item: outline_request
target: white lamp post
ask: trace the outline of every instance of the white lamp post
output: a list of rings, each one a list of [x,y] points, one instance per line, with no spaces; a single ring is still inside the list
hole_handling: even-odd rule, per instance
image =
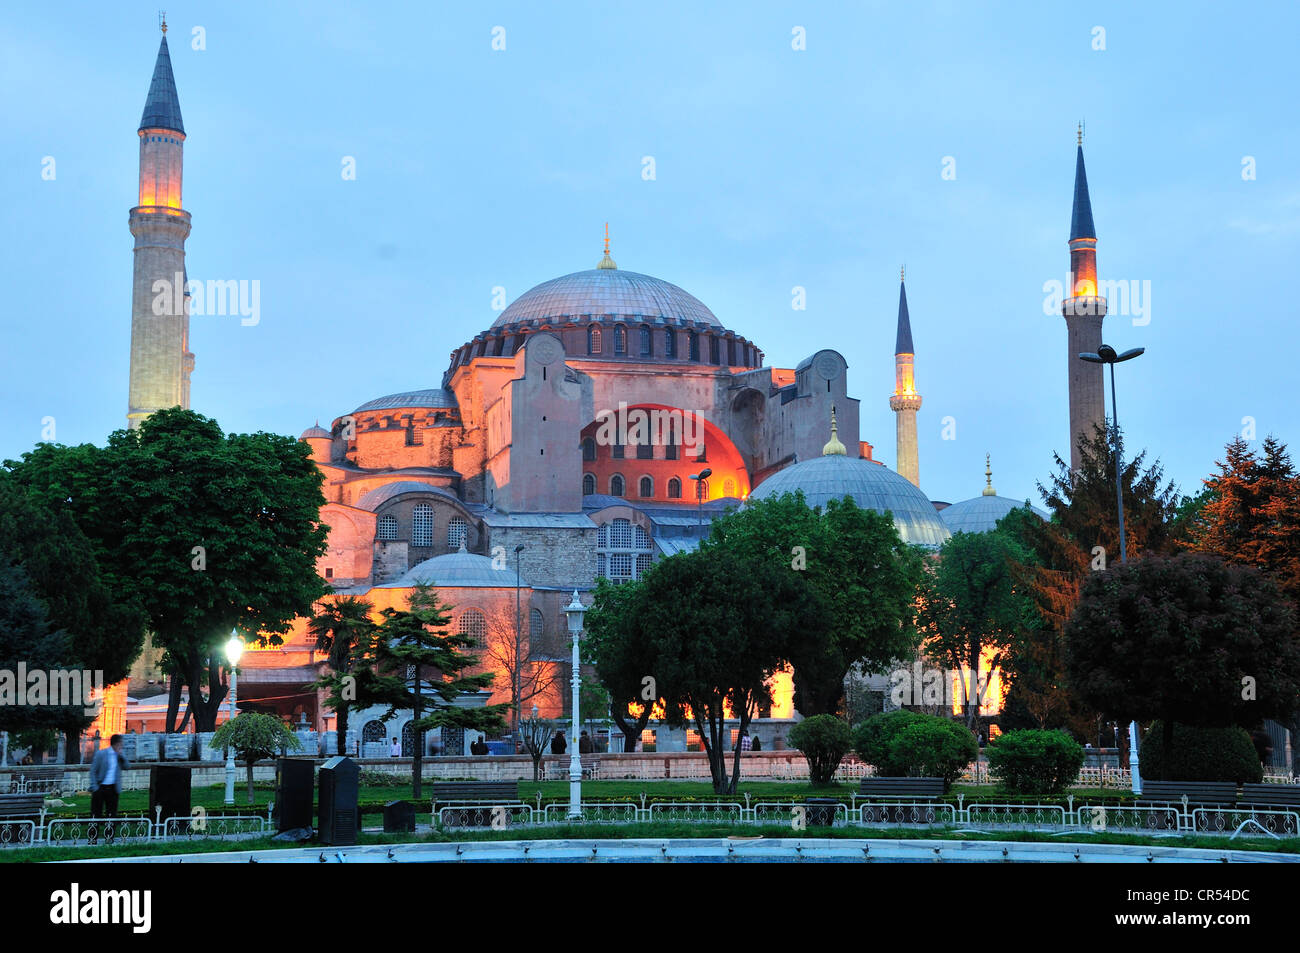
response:
[[[578,820],[581,816],[581,778],[582,772],[577,740],[580,720],[579,702],[580,684],[580,658],[579,647],[585,613],[588,609],[581,603],[575,588],[571,603],[564,608],[572,641],[571,676],[572,698],[569,777],[570,783],[570,798],[568,818]]]
[[[238,635],[236,630],[232,628],[231,638],[226,645],[225,650],[230,670],[230,691],[229,720],[233,721],[236,715],[236,703],[237,681],[236,667],[245,645]],[[235,775],[234,746],[228,743],[225,770],[225,805],[234,805],[234,781]]]

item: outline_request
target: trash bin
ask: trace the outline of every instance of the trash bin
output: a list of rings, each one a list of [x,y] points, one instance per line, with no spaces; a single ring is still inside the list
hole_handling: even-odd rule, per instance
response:
[[[384,806],[383,815],[383,829],[385,833],[415,832],[415,807],[412,803],[400,800],[387,802]]]
[[[841,803],[835,798],[807,798],[805,802],[806,810],[806,822],[808,827],[829,827],[834,825],[837,806]]]
[[[328,760],[321,766],[318,777],[319,788],[318,801],[318,836],[321,843],[332,845],[355,845],[360,818],[358,810],[359,768],[352,759],[345,757],[335,757]]]

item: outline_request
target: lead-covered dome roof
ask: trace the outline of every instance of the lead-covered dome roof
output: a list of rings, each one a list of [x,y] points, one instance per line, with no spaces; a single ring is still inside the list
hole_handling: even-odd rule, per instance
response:
[[[902,476],[880,464],[838,453],[833,453],[791,465],[763,481],[751,494],[752,499],[772,498],[802,490],[808,506],[823,507],[832,499],[851,497],[859,507],[891,513],[903,542],[938,548],[949,538],[950,534],[930,500],[916,487]]]
[[[553,322],[559,319],[575,319],[581,316],[601,317],[607,315],[637,318],[659,323],[699,322],[721,328],[721,323],[705,305],[692,295],[674,284],[651,276],[609,267],[572,273],[543,282],[523,294],[501,313],[492,326],[497,327],[524,322]]]
[[[376,588],[413,588],[418,585],[425,584],[440,588],[513,588],[517,582],[514,568],[495,568],[494,560],[488,557],[470,553],[463,548],[457,552],[436,556],[418,563],[397,579],[383,584]],[[520,585],[526,587],[530,585],[527,579],[520,577]]]
[[[953,504],[947,507],[938,514],[950,533],[963,532],[981,533],[993,530],[999,520],[1015,509],[1021,507],[1026,507],[1044,520],[1049,519],[1048,514],[1024,501],[993,495],[984,495]]]

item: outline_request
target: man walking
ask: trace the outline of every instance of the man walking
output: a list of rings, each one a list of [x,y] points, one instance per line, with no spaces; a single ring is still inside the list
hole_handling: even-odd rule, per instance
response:
[[[113,734],[110,739],[110,746],[95,753],[90,770],[91,808],[92,817],[112,817],[117,814],[120,790],[124,770],[129,766],[127,760],[121,753],[123,742],[122,734]]]

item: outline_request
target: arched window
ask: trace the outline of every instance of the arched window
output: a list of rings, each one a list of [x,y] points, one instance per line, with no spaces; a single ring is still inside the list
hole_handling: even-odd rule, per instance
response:
[[[541,641],[545,635],[545,623],[544,616],[541,610],[535,608],[530,611],[529,618],[529,626],[530,654],[537,654],[541,646]]]
[[[586,473],[583,477],[582,486],[582,495],[593,495],[596,491],[596,479],[594,474],[590,473]]]
[[[622,476],[616,474],[610,478],[610,496],[624,496],[624,480]]]
[[[459,518],[452,518],[448,524],[448,549],[453,552],[458,550],[463,545],[467,545],[468,526],[466,520]]]
[[[708,479],[705,479],[691,481],[696,484],[694,493],[696,500],[707,500],[709,497]]]
[[[616,582],[639,578],[649,569],[653,561],[653,540],[641,526],[633,526],[629,520],[620,517],[599,528],[597,546],[597,574]]]
[[[467,608],[461,612],[458,624],[458,634],[470,640],[470,644],[466,648],[470,650],[485,648],[487,631],[486,619],[482,611],[476,608]]]
[[[415,750],[415,742],[413,726],[414,721],[409,721],[402,727],[401,737],[402,757],[413,757]]]
[[[699,343],[697,334],[693,331],[688,333],[689,352],[688,350],[689,360],[698,362],[700,360]]]
[[[588,329],[588,354],[597,354],[601,353],[601,332],[599,327],[593,326]]]
[[[378,518],[377,525],[377,538],[380,540],[396,540],[398,537],[398,522],[395,516],[391,515],[383,515]]]
[[[643,326],[640,330],[640,356],[645,357],[652,356],[652,334],[650,328]]]
[[[614,330],[614,352],[616,356],[622,356],[626,354],[627,349],[626,328],[622,326],[616,326]]]
[[[647,476],[642,476],[639,481],[639,496],[642,498],[653,498],[653,481],[651,477]]]
[[[682,494],[681,491],[681,479],[674,477],[668,481],[668,497],[671,499],[680,499]]]
[[[676,358],[676,338],[674,329],[670,327],[665,329],[665,339],[664,356],[668,358]]]
[[[433,545],[433,512],[431,504],[419,503],[414,506],[412,516],[412,534],[411,545],[418,547],[428,547]]]
[[[366,723],[362,730],[362,743],[383,743],[386,739],[386,728],[384,724],[377,720],[373,720]]]
[[[587,437],[582,442],[582,460],[588,462],[595,461],[597,457],[596,443],[593,437]]]

